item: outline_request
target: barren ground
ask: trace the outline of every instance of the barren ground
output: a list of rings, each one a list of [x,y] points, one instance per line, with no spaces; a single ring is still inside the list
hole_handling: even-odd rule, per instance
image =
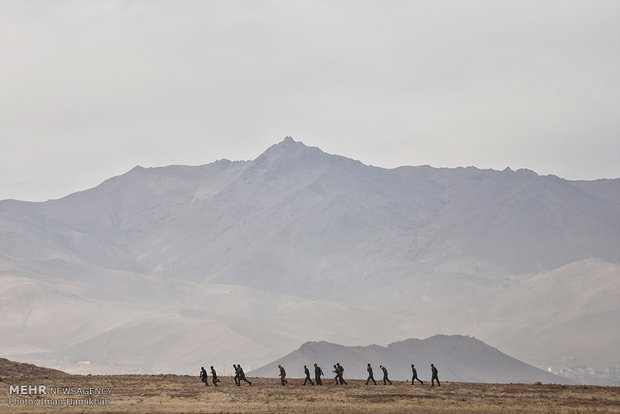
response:
[[[348,386],[337,386],[327,377],[323,387],[302,386],[302,379],[291,379],[288,387],[282,387],[277,379],[251,378],[252,385],[235,386],[230,377],[222,377],[220,387],[205,387],[198,377],[170,375],[124,375],[120,376],[71,376],[60,378],[35,376],[4,377],[0,383],[0,413],[66,413],[70,412],[109,413],[354,413],[444,413],[467,412],[490,413],[580,413],[585,412],[620,413],[620,387],[573,386],[529,384],[488,384],[443,382],[441,387],[431,388],[426,381],[424,386],[395,381],[393,386],[364,386],[365,381],[349,380]],[[67,401],[63,395],[9,395],[9,386],[22,384],[55,387],[111,387],[111,395],[93,395],[97,400],[108,399],[108,404],[101,406],[49,406],[41,405],[42,399]],[[85,400],[89,395],[70,395],[77,400]],[[9,398],[20,400],[19,404],[9,404]],[[34,405],[21,405],[26,401]]]

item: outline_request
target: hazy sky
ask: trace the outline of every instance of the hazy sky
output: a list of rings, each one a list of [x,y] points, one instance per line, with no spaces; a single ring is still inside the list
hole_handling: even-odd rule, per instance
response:
[[[89,188],[136,165],[203,164],[219,159],[252,159],[287,135],[323,150],[384,167],[425,164],[450,167],[474,165],[483,168],[526,168],[571,179],[620,178],[620,1],[186,1],[0,1],[0,199],[46,200]]]

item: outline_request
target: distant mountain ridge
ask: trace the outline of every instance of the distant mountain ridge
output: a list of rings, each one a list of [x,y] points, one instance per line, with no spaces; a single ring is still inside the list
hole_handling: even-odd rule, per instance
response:
[[[616,326],[620,316],[620,180],[570,181],[525,170],[498,171],[463,168],[402,167],[388,170],[324,152],[287,138],[252,161],[218,161],[204,166],[137,167],[94,188],[44,203],[0,200],[0,328],[12,333],[0,339],[0,353],[15,359],[49,361],[70,372],[98,369],[104,372],[191,372],[205,356],[230,367],[230,359],[249,361],[245,366],[260,366],[289,351],[302,340],[321,338],[344,344],[372,342],[375,334],[387,343],[406,337],[450,333],[474,335],[536,366],[587,365],[601,370],[620,365],[620,333]],[[226,337],[213,343],[206,356],[204,342]]]
[[[398,230],[412,233],[414,244],[396,245],[407,260],[432,257],[435,249],[452,250],[458,257],[472,256],[506,268],[512,274],[553,269],[564,264],[593,257],[620,264],[620,248],[618,244],[620,195],[609,201],[620,180],[603,180],[590,183],[568,181],[551,176],[541,177],[527,170],[501,172],[471,168],[448,170],[425,167],[402,167],[392,170],[366,166],[357,161],[327,154],[289,139],[270,148],[252,162],[230,162],[225,160],[198,167],[173,166],[147,169],[136,167],[125,175],[108,180],[96,188],[44,203],[2,201],[1,206],[5,225],[16,223],[29,224],[31,232],[36,232],[36,217],[55,230],[54,234],[70,232],[74,239],[59,247],[57,241],[38,255],[27,248],[20,237],[2,238],[2,250],[11,256],[44,257],[63,247],[74,250],[73,260],[84,260],[133,271],[182,273],[184,278],[211,280],[242,278],[243,268],[230,268],[221,276],[222,264],[209,271],[202,266],[215,241],[233,230],[227,225],[237,217],[259,220],[253,232],[242,232],[244,237],[270,236],[273,243],[295,249],[293,228],[315,228],[329,249],[343,241],[351,242],[364,231]],[[162,237],[181,226],[185,237],[172,240]],[[279,226],[275,235],[268,220],[276,212]],[[226,254],[215,262],[232,262]],[[318,217],[307,213],[318,209],[322,212]],[[196,250],[198,240],[206,247]]]
[[[418,376],[423,381],[430,381],[431,373],[429,364],[434,363],[440,372],[440,381],[504,383],[530,383],[537,382],[571,384],[576,383],[567,379],[539,369],[509,356],[475,338],[457,335],[436,335],[423,340],[409,339],[393,343],[384,348],[378,345],[360,346],[344,346],[326,342],[307,342],[295,351],[265,366],[250,372],[248,375],[262,377],[276,377],[278,372],[278,365],[284,366],[291,377],[303,377],[303,366],[312,367],[316,362],[326,374],[326,380],[333,380],[332,367],[338,361],[345,369],[345,378],[364,379],[368,377],[366,368],[368,363],[372,364],[376,380],[382,379],[381,364],[388,369],[390,379],[410,381],[412,376],[410,365],[415,364]]]

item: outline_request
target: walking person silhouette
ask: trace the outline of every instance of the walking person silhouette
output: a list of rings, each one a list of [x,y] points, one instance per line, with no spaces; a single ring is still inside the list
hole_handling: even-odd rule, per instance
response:
[[[240,385],[241,381],[245,381],[247,383],[251,386],[252,384],[246,377],[244,372],[241,366],[239,364],[237,365],[238,369],[238,384],[236,385]]]
[[[423,381],[418,378],[417,371],[413,364],[411,364],[412,374],[412,385],[414,385],[415,381],[416,380],[422,384],[423,386]]]
[[[281,382],[282,386],[286,386],[288,382],[285,378],[286,376],[285,368],[280,365],[278,365],[279,371],[280,369],[280,373],[279,375],[281,379]]]
[[[310,377],[310,372],[306,365],[304,365],[305,380],[304,381],[303,385],[305,386],[308,381],[309,381],[312,386],[314,386],[314,383]]]
[[[367,386],[371,380],[375,384],[373,385],[377,385],[373,375],[373,370],[370,363],[368,363],[367,368],[368,373],[368,377],[366,383]]]
[[[438,377],[438,371],[434,364],[431,364],[432,376],[432,387],[434,387],[434,381],[436,380],[439,387],[440,387],[440,383]]]
[[[201,367],[200,376],[202,382],[204,382],[206,386],[209,386],[208,380],[208,376],[206,371],[204,367]]]
[[[383,374],[383,379],[384,385],[388,385],[387,384],[388,381],[390,385],[392,385],[392,381],[388,378],[388,372],[385,366],[380,365],[381,370],[382,368]]]
[[[213,366],[210,366],[210,370],[212,375],[212,381],[214,386],[217,387],[217,383],[221,382],[220,381],[217,376],[217,374]]]
[[[322,370],[317,364],[318,363],[314,363],[315,375],[315,379],[316,383],[318,386],[322,386],[323,385],[322,383],[321,376],[324,375],[324,374]]]

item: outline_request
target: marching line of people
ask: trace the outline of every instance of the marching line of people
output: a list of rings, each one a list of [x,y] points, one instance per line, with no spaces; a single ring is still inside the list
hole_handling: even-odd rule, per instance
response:
[[[324,374],[321,368],[314,362],[315,382],[310,377],[310,371],[306,365],[304,365],[305,378],[303,384],[305,386],[309,382],[312,386],[316,385],[321,386],[323,385],[321,378]],[[236,386],[240,386],[242,380],[252,386],[252,382],[247,379],[243,370],[239,364],[232,364],[235,371],[234,381]],[[344,378],[344,367],[337,362],[333,367],[335,375],[335,385],[348,385]],[[431,362],[431,387],[434,387],[435,380],[440,387],[440,382],[438,376],[438,369]],[[280,378],[282,387],[288,385],[288,380],[286,380],[286,372],[283,366],[278,365]],[[376,385],[378,385],[374,378],[372,366],[369,362],[367,366],[368,377],[365,385],[369,385],[370,380]],[[415,385],[416,379],[422,386],[424,382],[418,378],[417,371],[413,363],[411,364],[412,376],[411,385]],[[383,375],[383,381],[384,385],[392,385],[392,381],[388,378],[388,371],[385,366],[380,365]],[[209,386],[208,375],[204,367],[201,366],[200,377],[207,387]],[[220,381],[213,366],[210,369],[212,376],[212,384],[217,387],[217,385]]]
[[[200,377],[203,382],[204,382],[206,386],[209,386],[208,379],[208,375],[204,367],[201,367]],[[213,366],[212,367],[211,365],[210,370],[212,374],[212,382],[215,387],[217,387],[217,385],[220,381],[217,376],[217,374]]]

